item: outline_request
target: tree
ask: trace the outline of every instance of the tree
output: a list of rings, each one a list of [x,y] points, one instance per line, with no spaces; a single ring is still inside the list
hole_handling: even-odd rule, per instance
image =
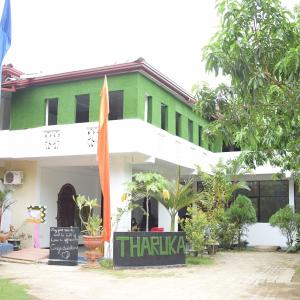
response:
[[[244,234],[246,229],[247,229],[247,226],[256,222],[257,222],[256,213],[251,201],[248,197],[240,195],[239,194],[237,198],[231,206],[226,212],[227,217],[228,215],[229,222],[233,223],[238,229],[238,245],[241,246],[241,238]]]
[[[287,204],[284,208],[280,209],[274,214],[273,214],[269,220],[270,225],[279,228],[282,234],[286,237],[288,246],[292,246],[295,238],[295,236],[298,230],[299,223],[299,215],[294,213],[292,207],[288,205]]]
[[[146,231],[149,232],[149,201],[151,197],[156,196],[161,193],[166,186],[166,182],[165,178],[161,175],[156,173],[148,172],[150,173],[144,173],[140,172],[133,175],[133,180],[127,184],[127,190],[122,197],[122,200],[126,200],[128,197],[132,201],[137,201],[143,198],[146,198]]]
[[[247,151],[244,155],[246,163],[252,167],[264,164],[267,160],[273,165],[281,167],[283,171],[289,170],[298,175],[300,168],[300,149],[299,145],[300,129],[299,123],[300,119],[300,44],[300,9],[298,8],[293,12],[286,10],[279,0],[218,0],[217,7],[221,22],[221,27],[205,48],[203,56],[206,63],[206,70],[217,74],[222,73],[230,79],[230,86],[222,85],[215,89],[211,89],[207,87],[196,87],[195,94],[201,98],[196,108],[201,115],[212,120],[207,132],[208,138],[213,138],[221,133],[223,138],[227,144],[236,144]]]

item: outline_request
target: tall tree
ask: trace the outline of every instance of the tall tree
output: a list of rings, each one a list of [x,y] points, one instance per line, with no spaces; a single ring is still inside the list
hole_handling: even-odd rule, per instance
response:
[[[288,170],[298,174],[300,169],[300,34],[300,8],[296,9],[292,12],[285,9],[279,0],[218,0],[217,7],[221,22],[220,29],[214,36],[204,50],[204,58],[206,62],[206,69],[217,74],[222,73],[230,78],[230,86],[222,85],[215,89],[211,89],[206,86],[196,87],[195,92],[201,100],[196,108],[203,116],[212,119],[211,124],[208,129],[208,137],[213,138],[220,133],[227,143],[236,144],[248,150],[245,154],[246,161],[252,168],[268,161],[273,165],[280,166],[283,171]]]

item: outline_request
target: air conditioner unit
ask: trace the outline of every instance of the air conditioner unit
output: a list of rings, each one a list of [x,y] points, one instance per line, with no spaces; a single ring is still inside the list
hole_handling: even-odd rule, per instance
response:
[[[23,184],[23,172],[21,171],[6,171],[4,175],[4,184],[16,185]]]

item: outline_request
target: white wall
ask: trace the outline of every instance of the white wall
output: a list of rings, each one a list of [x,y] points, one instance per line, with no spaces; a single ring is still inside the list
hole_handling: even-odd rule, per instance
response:
[[[119,157],[112,157],[110,160],[110,178],[111,176],[110,183],[111,210],[112,224],[112,230],[117,231],[131,231],[131,213],[125,213],[120,220],[118,224],[116,224],[116,217],[118,213],[117,210],[119,208],[124,208],[127,204],[125,200],[123,203],[121,199],[126,187],[126,183],[130,182],[132,179],[132,166],[128,163],[127,163],[125,158]]]
[[[170,215],[166,208],[160,203],[158,205],[158,225],[159,227],[163,227],[166,232],[170,231],[171,219]],[[178,231],[176,230],[177,226],[177,221],[175,225],[175,230]]]
[[[251,225],[247,234],[247,242],[248,240],[250,246],[262,245],[263,246],[275,246],[286,247],[286,238],[283,236],[278,228],[270,226],[270,224],[268,223],[258,223]]]
[[[286,247],[286,238],[282,235],[280,231],[277,227],[273,227],[268,223],[257,223],[250,226],[247,235],[247,240],[251,246],[261,245],[264,246],[275,246]],[[263,180],[273,180],[272,174],[252,174],[243,177],[243,179],[247,181],[256,180],[262,181]],[[289,177],[289,200],[288,198],[289,205],[294,206],[294,180]]]
[[[47,207],[46,223],[40,225],[40,235],[41,247],[49,247],[49,228],[52,226],[57,226],[57,222],[56,218],[57,214],[57,207],[58,193],[63,185],[69,183],[73,185],[77,194],[83,194],[92,198],[96,197],[100,200],[99,191],[99,179],[97,170],[91,170],[87,167],[85,168],[67,167],[61,168],[41,168],[40,173],[40,205],[46,205]]]

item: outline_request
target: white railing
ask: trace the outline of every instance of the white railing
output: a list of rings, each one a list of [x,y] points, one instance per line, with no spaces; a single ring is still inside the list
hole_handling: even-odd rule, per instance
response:
[[[109,121],[109,149],[111,154],[127,155],[136,154],[154,161],[158,159],[194,170],[196,165],[200,165],[203,170],[209,172],[211,165],[215,165],[220,157],[225,161],[229,158],[235,157],[238,153],[214,153],[171,134],[144,121],[136,119],[129,119],[125,120]],[[0,163],[2,159],[23,159],[38,158],[83,156],[95,158],[97,150],[98,126],[96,122],[48,126],[22,130],[7,131],[9,130],[0,131]],[[260,173],[271,172],[275,170],[266,166],[254,171]]]

